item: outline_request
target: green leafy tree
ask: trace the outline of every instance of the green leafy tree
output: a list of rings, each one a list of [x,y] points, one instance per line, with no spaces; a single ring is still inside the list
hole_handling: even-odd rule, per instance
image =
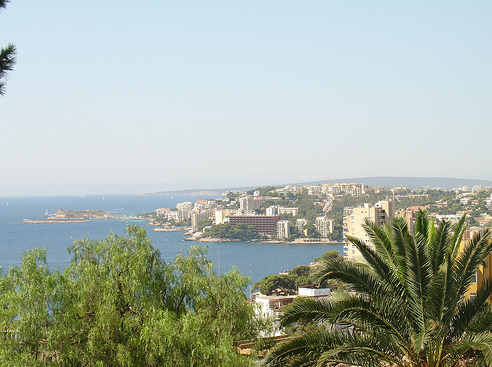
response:
[[[334,250],[332,250],[325,252],[321,257],[313,259],[316,262],[328,261],[332,260],[339,261],[343,261],[343,257],[340,256],[338,251]]]
[[[213,219],[209,218],[208,218],[200,221],[197,225],[197,227],[199,231],[202,231],[205,227],[210,226],[213,224]]]
[[[49,271],[44,250],[36,249],[24,254],[21,265],[12,267],[6,276],[0,278],[0,324],[4,332],[0,342],[1,365],[14,366],[252,366],[253,360],[237,355],[233,345],[239,340],[255,338],[265,325],[255,315],[253,306],[247,301],[243,291],[250,280],[235,269],[219,277],[213,270],[213,265],[206,257],[206,248],[192,247],[187,255],[179,254],[173,263],[163,263],[158,251],[152,247],[143,227],[130,226],[126,237],[111,234],[102,241],[88,240],[77,241],[68,249],[73,259],[63,273]]]
[[[272,275],[267,276],[260,282],[255,285],[259,286],[260,293],[267,295],[271,295],[275,290],[280,289],[285,290],[289,293],[296,293],[295,282],[292,277],[290,277],[283,275],[272,274]]]
[[[308,222],[305,227],[305,229],[307,232],[307,237],[314,238],[320,238],[321,236],[321,234],[317,231],[316,227],[313,222]]]
[[[5,91],[5,81],[7,77],[7,72],[13,70],[13,66],[15,65],[16,60],[15,55],[16,57],[16,49],[14,44],[10,43],[5,47],[0,49],[0,96],[4,95]],[[8,0],[0,0],[0,11],[5,8],[10,1]]]
[[[255,226],[243,223],[240,223],[235,226],[232,226],[228,223],[222,223],[224,224],[214,225],[204,231],[204,235],[210,237],[214,238],[233,239],[244,241],[254,240],[260,237],[257,231]]]
[[[392,226],[379,227],[366,221],[365,229],[376,249],[356,238],[348,238],[359,250],[365,260],[364,264],[346,262],[328,261],[319,269],[319,280],[336,279],[346,283],[350,292],[340,292],[328,301],[317,301],[304,298],[284,313],[281,320],[282,326],[312,322],[337,325],[324,331],[309,332],[281,344],[274,348],[265,361],[265,366],[329,366],[341,363],[359,366],[439,367],[444,366],[492,366],[492,307],[488,300],[492,293],[492,284],[489,280],[483,283],[475,297],[467,298],[466,293],[478,269],[492,250],[489,231],[484,231],[467,243],[461,244],[467,221],[461,219],[452,232],[450,223],[444,221],[437,229],[424,212],[420,212],[417,219],[415,236],[408,232],[406,221],[400,218],[393,219]]]

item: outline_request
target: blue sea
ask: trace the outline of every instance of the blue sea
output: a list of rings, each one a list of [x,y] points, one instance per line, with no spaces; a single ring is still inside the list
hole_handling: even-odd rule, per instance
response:
[[[144,196],[122,195],[101,195],[97,196],[55,196],[33,197],[0,197],[0,265],[5,273],[12,264],[20,264],[22,255],[27,250],[37,247],[47,248],[47,258],[50,269],[58,269],[62,271],[70,263],[70,257],[66,250],[73,242],[84,238],[95,239],[105,238],[111,231],[118,235],[124,235],[128,223],[121,220],[95,220],[83,223],[48,223],[27,224],[21,222],[25,220],[44,219],[45,213],[52,214],[59,208],[70,210],[100,209],[121,216],[150,212],[158,208],[174,208],[178,202],[193,201],[215,197],[207,196]],[[214,263],[218,272],[223,273],[235,266],[245,275],[249,275],[253,283],[268,275],[291,269],[295,266],[308,264],[315,258],[320,256],[325,252],[334,249],[342,253],[342,245],[320,244],[266,244],[243,242],[201,243],[183,240],[183,232],[152,232],[146,221],[134,221],[132,222],[147,228],[147,233],[153,244],[161,253],[162,259],[170,263],[180,250],[187,251],[191,245],[208,246],[208,256]]]

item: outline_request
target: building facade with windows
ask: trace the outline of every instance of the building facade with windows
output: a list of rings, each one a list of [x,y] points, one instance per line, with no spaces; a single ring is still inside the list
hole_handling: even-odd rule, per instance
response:
[[[232,215],[229,217],[229,221],[232,226],[236,226],[237,224],[242,223],[254,225],[258,233],[261,234],[271,236],[276,230],[278,221],[280,220],[280,216],[254,215]]]
[[[365,220],[368,220],[380,226],[387,224],[389,225],[395,213],[393,201],[381,201],[374,205],[370,204],[365,204],[362,206],[350,209],[346,211],[347,215],[343,219],[344,248],[343,253],[344,260],[353,261],[357,261],[361,259],[361,255],[357,248],[347,240],[347,236],[355,237],[363,241],[368,245],[372,245],[370,239],[363,227]]]

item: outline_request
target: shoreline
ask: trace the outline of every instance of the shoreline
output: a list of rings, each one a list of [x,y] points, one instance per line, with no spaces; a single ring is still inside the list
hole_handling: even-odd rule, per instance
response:
[[[183,232],[187,231],[187,229],[175,228],[167,228],[159,227],[151,230],[153,232]]]
[[[208,242],[214,242],[218,243],[227,242],[240,242],[240,240],[236,239],[215,238],[213,238],[207,237],[203,238],[185,237],[184,236],[183,241]],[[245,241],[248,242],[252,242],[250,241]]]
[[[54,223],[81,223],[88,222],[92,221],[88,219],[84,219],[76,220],[78,219],[74,219],[70,220],[25,220],[20,222],[20,223],[25,224],[35,224]]]
[[[319,244],[336,245],[340,245],[344,242],[325,240],[320,240],[308,239],[302,240],[298,239],[295,241],[267,240],[247,240],[242,242],[258,243],[265,244]],[[219,238],[203,237],[205,238],[184,237],[183,241],[208,242],[241,242],[241,240],[235,239]]]

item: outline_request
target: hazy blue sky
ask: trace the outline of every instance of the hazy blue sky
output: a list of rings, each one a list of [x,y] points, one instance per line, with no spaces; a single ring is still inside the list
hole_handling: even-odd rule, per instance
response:
[[[14,41],[18,49],[18,64],[10,75],[5,96],[0,99],[0,196],[48,194],[131,193],[193,188],[217,188],[368,176],[430,176],[492,179],[491,163],[492,117],[492,1],[188,1],[14,0],[0,15],[0,47]]]

